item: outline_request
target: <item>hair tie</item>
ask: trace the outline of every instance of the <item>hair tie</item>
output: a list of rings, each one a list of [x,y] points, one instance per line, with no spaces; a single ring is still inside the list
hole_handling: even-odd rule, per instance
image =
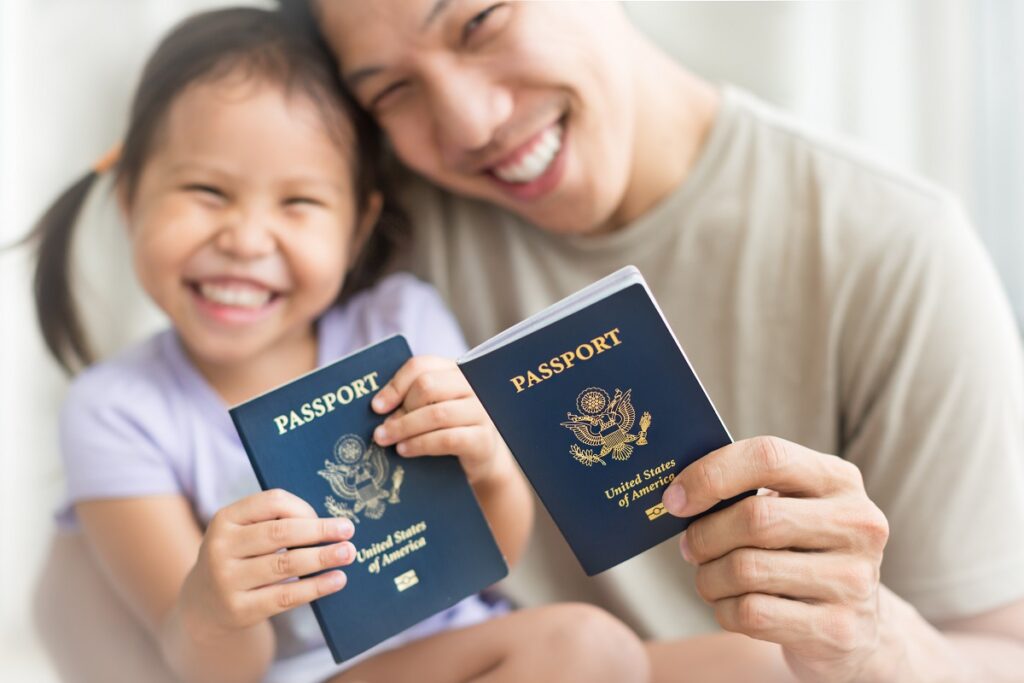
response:
[[[122,143],[118,142],[93,164],[92,168],[95,173],[102,175],[108,171],[120,160]]]

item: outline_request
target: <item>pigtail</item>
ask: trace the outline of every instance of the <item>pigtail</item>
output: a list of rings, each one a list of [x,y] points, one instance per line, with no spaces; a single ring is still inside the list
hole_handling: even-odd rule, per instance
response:
[[[366,112],[362,111],[343,87],[338,70],[317,28],[309,0],[288,0],[278,12],[249,8],[215,10],[188,18],[171,31],[147,62],[134,97],[122,151],[115,147],[95,168],[69,188],[40,219],[26,241],[36,245],[37,261],[34,278],[37,317],[47,348],[68,373],[94,360],[70,285],[71,247],[75,222],[88,194],[99,175],[116,165],[117,188],[130,201],[155,137],[176,97],[192,83],[224,73],[235,67],[245,67],[249,75],[266,78],[290,91],[310,97],[323,113],[325,123],[341,149],[355,141],[357,155],[354,160],[355,194],[361,209],[375,191],[386,191],[380,176],[380,131]],[[381,274],[390,257],[408,232],[408,221],[393,203],[386,202],[377,228],[371,235],[344,289],[342,298],[373,283]],[[350,137],[347,120],[355,133]]]
[[[37,260],[33,281],[37,319],[45,342],[50,352],[65,371],[72,373],[75,367],[89,365],[93,358],[71,288],[71,252],[74,228],[83,205],[99,174],[94,168],[73,184],[55,201],[34,226],[26,241],[36,247]]]

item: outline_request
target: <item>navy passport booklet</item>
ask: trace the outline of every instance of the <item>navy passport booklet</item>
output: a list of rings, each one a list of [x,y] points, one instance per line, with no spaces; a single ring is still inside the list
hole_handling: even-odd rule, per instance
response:
[[[514,326],[465,354],[458,364],[588,575],[604,571],[683,531],[690,521],[667,514],[660,501],[666,486],[687,464],[732,441],[637,268],[629,265]]]
[[[355,524],[356,561],[344,569],[349,581],[343,590],[312,602],[312,607],[335,661],[344,661],[499,580],[508,569],[456,457],[401,458],[393,450],[372,443],[372,430],[384,419],[369,408],[370,400],[412,354],[404,337],[393,336],[229,410],[262,488],[283,488],[303,498],[322,516],[349,517]]]

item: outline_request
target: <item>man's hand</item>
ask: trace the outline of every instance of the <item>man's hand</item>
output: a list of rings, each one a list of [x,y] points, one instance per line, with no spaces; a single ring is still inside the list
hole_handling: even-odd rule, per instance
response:
[[[753,489],[770,489],[770,495],[751,496],[692,523],[679,543],[685,559],[699,567],[696,580],[699,593],[715,610],[716,618],[724,629],[782,645],[790,669],[803,680],[853,681],[870,680],[872,655],[878,655],[884,621],[879,580],[883,549],[889,536],[886,518],[867,496],[859,470],[849,462],[773,437],[761,437],[727,445],[686,467],[667,489],[662,500],[671,514],[683,517],[696,515],[727,499]]]

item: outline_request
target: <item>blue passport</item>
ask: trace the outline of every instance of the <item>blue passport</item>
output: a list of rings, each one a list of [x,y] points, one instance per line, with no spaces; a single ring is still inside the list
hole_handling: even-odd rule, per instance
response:
[[[500,580],[508,573],[506,564],[456,457],[448,456],[405,459],[371,441],[372,430],[384,420],[370,409],[370,400],[412,354],[404,337],[393,336],[229,410],[262,489],[281,488],[300,496],[322,516],[346,517],[354,521],[357,560],[344,569],[349,579],[345,589],[312,602],[313,609],[335,661],[342,662]]]
[[[460,367],[588,576],[602,572],[685,530],[691,520],[669,516],[660,501],[666,486],[682,469],[704,455],[731,442],[731,438],[638,270],[630,265],[512,327],[467,353],[459,361]],[[736,499],[715,506],[719,509]]]

